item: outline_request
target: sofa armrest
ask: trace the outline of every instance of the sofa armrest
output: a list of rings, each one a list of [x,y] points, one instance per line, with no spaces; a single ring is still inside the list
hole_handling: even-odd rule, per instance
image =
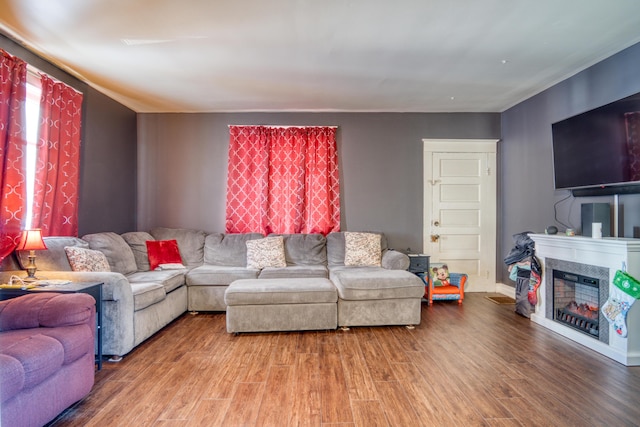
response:
[[[467,274],[463,273],[450,273],[450,277],[449,280],[450,284],[459,288],[463,291],[467,280],[468,278]]]
[[[46,293],[33,293],[0,302],[0,331],[45,327],[56,327],[89,324],[95,321],[95,300],[90,295],[81,293],[68,294]]]
[[[134,321],[134,304],[133,291],[128,280],[124,275],[114,272],[80,272],[58,271],[39,271],[35,274],[42,279],[59,279],[77,281],[101,282],[105,284],[102,287],[102,312],[103,354],[108,355],[125,355],[135,347]],[[12,274],[21,277],[25,276],[25,271],[1,271],[0,276],[0,281],[7,282]]]
[[[115,272],[81,272],[59,271],[44,271],[38,270],[35,275],[42,280],[66,280],[80,282],[102,282],[102,297],[103,301],[115,301],[133,299],[133,293],[128,279],[122,274]],[[12,274],[22,278],[25,276],[24,271],[16,271],[12,272],[3,272],[0,276],[2,283],[8,282],[10,275]]]
[[[102,282],[102,297],[103,301],[116,301],[133,299],[133,293],[129,281],[123,274],[115,272],[61,272],[60,277],[54,277],[52,272],[46,272],[47,278],[52,279],[56,278],[67,279],[72,281],[93,282]],[[55,272],[57,276],[59,272]]]
[[[390,249],[383,252],[382,257],[381,264],[383,268],[394,270],[407,270],[410,264],[409,256],[401,252],[394,250]]]

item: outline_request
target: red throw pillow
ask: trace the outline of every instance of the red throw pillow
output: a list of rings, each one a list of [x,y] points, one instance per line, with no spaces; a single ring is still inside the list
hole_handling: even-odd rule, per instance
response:
[[[178,245],[176,240],[170,240],[152,241],[148,240],[146,243],[150,268],[150,270],[154,270],[161,264],[182,263],[182,260],[179,251]]]

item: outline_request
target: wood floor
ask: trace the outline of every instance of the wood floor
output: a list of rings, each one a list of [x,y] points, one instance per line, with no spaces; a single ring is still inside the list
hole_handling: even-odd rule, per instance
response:
[[[97,376],[93,391],[85,400],[63,414],[51,425],[60,426],[377,426],[628,426],[640,424],[640,367],[628,368],[514,314],[512,305],[498,305],[483,297],[487,294],[469,294],[462,305],[441,301],[430,307],[423,303],[422,324],[411,331],[404,327],[353,328],[348,331],[333,331],[231,335],[226,333],[224,314],[184,315],[124,358],[121,363],[106,363]]]

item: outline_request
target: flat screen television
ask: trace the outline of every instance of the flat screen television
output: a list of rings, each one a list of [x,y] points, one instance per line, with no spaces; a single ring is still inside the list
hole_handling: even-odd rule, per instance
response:
[[[640,93],[631,96],[552,124],[554,180],[556,189],[600,189],[608,191],[608,194],[635,192],[640,192]]]

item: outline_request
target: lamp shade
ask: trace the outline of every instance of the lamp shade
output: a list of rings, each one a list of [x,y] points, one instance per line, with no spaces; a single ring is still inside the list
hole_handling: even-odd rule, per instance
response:
[[[21,236],[20,242],[16,248],[16,250],[46,250],[47,248],[43,240],[41,230],[39,229],[31,229],[29,230],[23,230]]]

